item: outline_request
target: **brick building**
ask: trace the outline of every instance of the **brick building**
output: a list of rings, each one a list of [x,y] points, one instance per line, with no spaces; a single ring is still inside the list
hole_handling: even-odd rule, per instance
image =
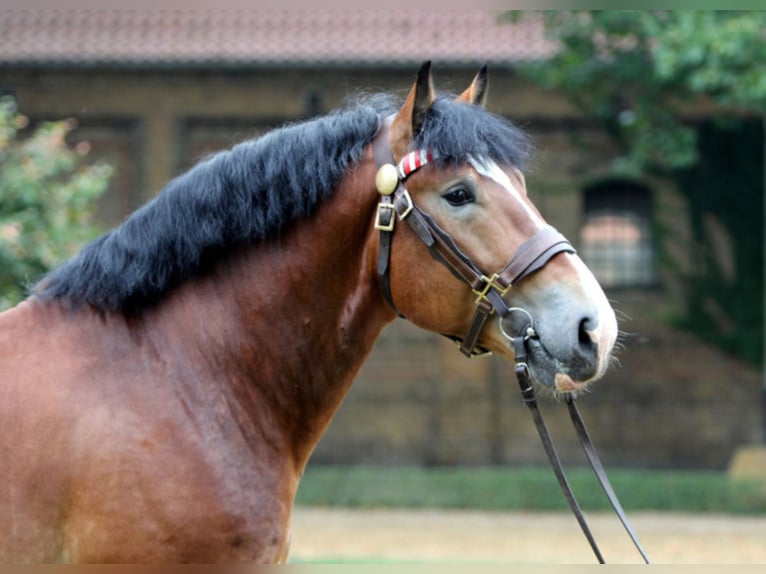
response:
[[[681,309],[682,295],[676,271],[689,265],[691,249],[683,198],[661,182],[616,180],[609,170],[614,154],[609,139],[558,94],[543,90],[517,74],[518,63],[548,56],[554,49],[538,24],[501,22],[491,11],[420,13],[415,26],[411,12],[254,11],[0,10],[0,93],[12,94],[32,121],[73,117],[79,120],[75,138],[90,141],[94,156],[106,158],[118,169],[115,181],[100,203],[100,219],[111,226],[162,188],[168,180],[207,153],[288,122],[326,112],[360,91],[406,91],[421,61],[433,59],[436,88],[460,92],[483,62],[490,66],[489,110],[511,119],[532,133],[539,151],[527,178],[531,196],[546,218],[572,240],[599,277],[622,317],[621,328],[628,333],[618,366],[580,404],[610,465],[724,468],[737,445],[760,440],[760,374],[691,335],[671,329],[666,321]],[[495,358],[465,360],[450,343],[399,320],[386,330],[313,458],[316,463],[507,464],[542,463],[544,456],[517,395],[510,367]],[[552,401],[547,410],[564,459],[581,460],[565,414]]]

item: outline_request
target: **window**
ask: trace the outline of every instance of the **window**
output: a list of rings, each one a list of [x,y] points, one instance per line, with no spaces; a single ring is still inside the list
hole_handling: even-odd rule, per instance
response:
[[[604,288],[644,287],[653,285],[656,280],[653,244],[651,229],[651,194],[649,190],[631,182],[610,181],[585,189],[585,222],[580,234],[580,254]]]

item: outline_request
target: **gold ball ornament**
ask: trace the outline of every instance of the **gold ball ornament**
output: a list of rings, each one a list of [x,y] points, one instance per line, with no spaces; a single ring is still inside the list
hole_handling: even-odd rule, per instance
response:
[[[392,194],[398,186],[399,182],[398,172],[395,166],[391,164],[384,164],[378,169],[375,180],[377,191],[382,195],[386,196]]]

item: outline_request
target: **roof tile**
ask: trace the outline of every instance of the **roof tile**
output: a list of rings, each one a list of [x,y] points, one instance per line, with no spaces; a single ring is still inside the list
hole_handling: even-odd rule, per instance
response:
[[[0,10],[0,64],[178,64],[233,63],[237,64],[330,62],[337,63],[409,63],[430,59],[454,63],[483,62],[506,62],[542,58],[553,52],[553,44],[545,38],[541,23],[527,20],[515,23],[500,20],[500,13],[484,10],[441,11],[323,10],[73,10]]]

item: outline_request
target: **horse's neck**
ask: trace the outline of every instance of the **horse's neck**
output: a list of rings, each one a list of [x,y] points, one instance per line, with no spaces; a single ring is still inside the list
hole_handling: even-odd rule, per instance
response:
[[[375,272],[376,243],[371,223],[376,200],[370,177],[348,176],[311,219],[295,224],[279,238],[228,258],[210,277],[190,283],[168,304],[165,318],[204,367],[215,366],[210,375],[215,384],[226,386],[246,426],[258,427],[262,420],[274,420],[293,450],[297,465],[302,466],[345,395],[383,327],[394,317],[380,297]]]

